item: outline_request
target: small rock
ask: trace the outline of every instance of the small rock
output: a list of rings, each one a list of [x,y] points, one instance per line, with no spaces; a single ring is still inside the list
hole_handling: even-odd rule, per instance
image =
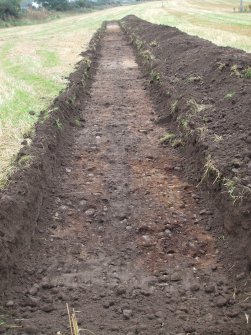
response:
[[[39,287],[35,286],[33,287],[29,290],[29,294],[32,295],[32,296],[37,294],[38,292],[38,288]]]
[[[216,306],[219,307],[223,307],[227,305],[228,301],[226,298],[222,297],[220,297],[216,302]]]
[[[158,279],[159,281],[160,282],[165,282],[169,281],[169,276],[166,274],[161,275]]]
[[[184,331],[187,333],[193,333],[197,330],[192,326],[191,325],[187,325],[183,327]]]
[[[236,275],[236,279],[240,280],[245,278],[245,273],[243,272],[241,273]]]
[[[205,231],[211,231],[212,227],[211,224],[207,224],[205,229],[207,230]]]
[[[52,312],[54,309],[53,305],[47,304],[49,305],[45,305],[42,307],[41,308],[42,311],[48,313]]]
[[[48,282],[43,282],[45,283],[42,283],[41,287],[44,289],[50,289],[54,287],[54,285],[53,284]]]
[[[127,225],[128,224],[128,220],[125,218],[120,221],[121,223],[122,224]]]
[[[190,289],[192,292],[196,292],[200,290],[200,286],[196,284],[195,284],[191,286]]]
[[[216,292],[215,291],[215,286],[211,285],[210,286],[206,286],[205,288],[205,292],[209,294]]]
[[[173,273],[170,278],[171,281],[181,281],[182,280],[181,276],[177,273]]]
[[[232,162],[232,166],[235,168],[237,168],[241,167],[242,163],[242,161],[236,158],[236,160],[235,158]]]
[[[228,311],[226,314],[228,317],[233,318],[237,317],[239,315],[239,311],[237,310],[230,310],[232,311]]]
[[[64,211],[68,209],[68,207],[64,205],[62,205],[58,208],[60,212],[61,211]],[[54,215],[56,216],[60,215],[58,213],[58,212]],[[56,214],[57,214],[58,215],[56,215]]]
[[[150,160],[153,160],[154,158],[154,156],[150,155],[146,155],[146,158]]]
[[[119,332],[119,326],[115,325],[111,325],[111,329],[110,327],[111,331],[115,332]]]
[[[156,244],[153,240],[149,235],[144,235],[142,236],[143,244],[143,245],[147,247],[148,246],[152,246]]]
[[[170,165],[167,165],[163,168],[167,171],[169,171],[174,169],[174,167]]]
[[[132,310],[128,309],[124,309],[123,311],[123,315],[125,319],[130,319],[130,318],[132,315]]]
[[[239,170],[240,169],[234,168],[231,170],[234,174],[238,174]]]
[[[109,301],[105,301],[103,304],[103,307],[107,309],[110,307],[110,302]]]
[[[88,216],[93,216],[95,212],[95,209],[91,208],[87,210],[86,209],[85,214]]]
[[[69,173],[72,171],[70,168],[66,168],[65,170],[68,174]]]
[[[142,289],[141,292],[142,295],[147,296],[149,296],[153,293],[149,290],[146,290]]]
[[[161,311],[159,311],[155,313],[155,316],[158,318],[163,318],[163,312]]]
[[[139,132],[142,133],[147,134],[149,132],[145,129],[140,129]]]
[[[167,249],[166,252],[167,255],[172,256],[174,253],[175,255],[175,250],[173,249]]]
[[[14,301],[11,300],[6,303],[6,307],[13,307],[14,305]]]
[[[80,206],[85,206],[87,202],[86,200],[81,200],[80,202]]]
[[[182,313],[183,312],[188,313],[189,311],[187,307],[183,305],[181,305],[179,309]]]
[[[116,292],[117,295],[122,295],[126,293],[126,289],[123,287],[117,287]]]

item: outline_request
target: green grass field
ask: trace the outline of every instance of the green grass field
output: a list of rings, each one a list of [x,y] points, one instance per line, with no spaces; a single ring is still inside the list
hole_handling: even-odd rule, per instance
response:
[[[251,52],[251,13],[235,13],[232,9],[238,7],[239,0],[171,0],[162,2],[158,1],[106,9],[101,11],[64,18],[38,25],[0,29],[0,83],[1,87],[0,96],[0,184],[4,182],[9,170],[12,157],[18,152],[24,134],[32,127],[40,110],[46,108],[51,101],[65,85],[64,77],[72,71],[75,63],[80,59],[79,53],[85,49],[92,35],[104,20],[119,19],[126,15],[133,14],[152,22],[175,26],[188,33],[208,39],[219,45],[236,47]],[[30,111],[34,111],[36,115],[31,115]]]

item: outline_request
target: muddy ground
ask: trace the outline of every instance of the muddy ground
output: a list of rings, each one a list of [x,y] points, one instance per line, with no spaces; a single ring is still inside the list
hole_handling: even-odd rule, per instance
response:
[[[109,23],[104,36],[95,48],[96,59],[92,64],[93,82],[88,96],[85,86],[74,92],[74,103],[66,110],[70,116],[58,131],[64,139],[60,144],[60,152],[56,151],[56,160],[44,191],[40,208],[30,249],[21,257],[16,253],[10,281],[2,292],[0,334],[70,334],[66,303],[77,311],[79,327],[96,334],[146,334],[183,335],[187,334],[210,335],[250,334],[250,301],[249,278],[245,272],[239,272],[234,278],[231,274],[232,264],[225,264],[224,257],[231,248],[222,225],[216,223],[216,210],[213,204],[209,206],[207,196],[184,177],[185,157],[171,147],[160,144],[160,139],[166,131],[166,126],[157,125],[158,111],[146,88],[147,81],[137,65],[132,47],[117,23]],[[82,70],[81,65],[77,72],[79,85]]]

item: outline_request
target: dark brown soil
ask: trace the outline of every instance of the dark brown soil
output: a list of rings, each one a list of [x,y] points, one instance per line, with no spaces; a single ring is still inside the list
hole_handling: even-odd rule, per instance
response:
[[[211,190],[210,198],[215,198],[215,202],[219,210],[218,218],[224,226],[227,231],[233,235],[231,243],[234,247],[229,260],[234,262],[236,269],[241,267],[251,271],[251,119],[250,115],[251,97],[251,78],[247,78],[245,74],[246,69],[251,69],[251,55],[239,50],[228,48],[218,47],[207,41],[186,34],[173,27],[157,25],[141,20],[134,16],[129,16],[122,20],[121,25],[133,43],[143,70],[150,78],[150,82],[147,86],[151,92],[157,106],[158,116],[158,122],[167,124],[170,131],[175,133],[178,140],[174,146],[178,146],[183,156],[187,158],[185,165],[186,174],[200,189]]]
[[[40,172],[49,177],[41,193],[44,199],[33,203],[43,203],[39,207],[35,207],[31,218],[32,205],[22,211],[28,216],[28,222],[21,216],[27,230],[20,236],[22,243],[26,243],[34,232],[30,249],[25,255],[18,255],[17,231],[6,228],[16,239],[11,241],[15,251],[11,258],[11,249],[8,245],[8,259],[12,265],[5,268],[16,268],[11,282],[3,292],[0,316],[5,322],[0,328],[0,334],[70,334],[66,303],[76,310],[80,328],[89,330],[97,335],[106,334],[183,335],[187,334],[210,335],[250,334],[250,308],[248,279],[244,273],[238,273],[237,278],[230,278],[231,269],[222,260],[222,253],[229,250],[219,249],[218,240],[222,241],[225,233],[220,228],[214,234],[215,209],[207,204],[207,198],[185,179],[183,167],[186,159],[172,149],[161,144],[160,140],[166,128],[155,124],[158,112],[145,87],[146,83],[136,63],[132,48],[116,23],[109,23],[104,37],[101,41],[101,49],[91,55],[99,56],[98,62],[94,59],[91,70],[95,74],[89,96],[80,83],[86,68],[80,64],[72,80],[72,88],[77,83],[71,94],[60,98],[64,107],[58,115],[65,115],[65,122],[57,131],[61,139],[48,157],[58,162],[48,164],[49,172]],[[25,194],[20,194],[19,202],[26,201]],[[52,135],[56,128],[51,126]]]
[[[1,275],[0,290],[4,290],[6,283],[9,283],[12,273],[16,271],[17,264],[25,255],[27,248],[29,248],[32,237],[36,231],[38,219],[44,202],[48,195],[48,190],[51,191],[50,187],[54,176],[57,172],[57,167],[64,152],[64,144],[71,135],[70,125],[79,121],[80,113],[88,95],[92,74],[95,73],[96,59],[98,55],[99,44],[104,30],[103,26],[94,36],[90,42],[88,50],[82,54],[83,59],[80,63],[76,65],[76,71],[70,75],[68,88],[58,96],[53,103],[49,111],[42,111],[39,121],[36,126],[35,133],[31,146],[25,145],[20,151],[16,159],[16,171],[11,178],[7,188],[0,193],[0,271]],[[81,120],[77,123],[81,124]]]

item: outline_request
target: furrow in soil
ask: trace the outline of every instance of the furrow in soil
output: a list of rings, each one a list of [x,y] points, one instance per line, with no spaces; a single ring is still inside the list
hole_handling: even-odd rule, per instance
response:
[[[100,58],[88,101],[82,112],[83,127],[73,127],[73,142],[65,147],[64,158],[56,179],[54,189],[46,203],[38,223],[38,231],[24,266],[24,276],[16,282],[5,298],[7,305],[5,310],[11,323],[22,328],[8,328],[8,334],[70,334],[66,303],[77,312],[79,328],[90,330],[97,335],[124,334],[167,334],[171,335],[192,334],[210,335],[223,334],[249,334],[250,329],[247,323],[245,304],[238,300],[236,290],[223,270],[215,240],[208,227],[201,224],[202,217],[206,217],[210,225],[210,210],[201,208],[196,191],[182,176],[180,158],[173,150],[162,146],[160,141],[165,129],[154,124],[156,110],[144,86],[144,80],[135,60],[132,48],[116,23],[109,23],[102,44]]]

